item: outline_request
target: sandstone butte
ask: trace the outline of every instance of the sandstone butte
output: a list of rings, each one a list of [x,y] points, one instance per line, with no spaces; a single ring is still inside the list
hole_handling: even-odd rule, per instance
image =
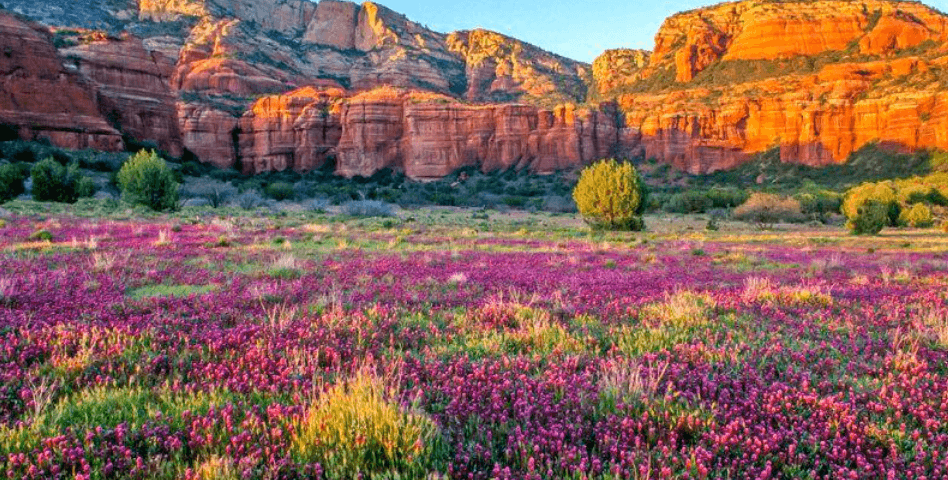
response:
[[[818,165],[842,162],[858,148],[874,141],[893,149],[948,148],[948,17],[919,3],[882,0],[748,1],[721,4],[672,16],[660,28],[653,51],[609,50],[590,65],[562,58],[520,41],[481,29],[440,35],[380,5],[329,0],[129,0],[110,14],[109,24],[121,23],[126,31],[98,32],[67,18],[51,29],[0,10],[0,76],[5,94],[0,99],[0,123],[15,127],[23,138],[45,138],[69,148],[121,149],[124,139],[153,144],[174,154],[187,151],[219,167],[239,167],[247,174],[290,169],[306,172],[334,159],[338,174],[367,176],[383,168],[401,170],[414,179],[438,178],[467,165],[489,170],[514,167],[546,172],[582,165],[604,156],[651,156],[694,174],[730,168],[751,160],[756,153],[778,147],[782,161]],[[8,9],[29,0],[5,0]]]

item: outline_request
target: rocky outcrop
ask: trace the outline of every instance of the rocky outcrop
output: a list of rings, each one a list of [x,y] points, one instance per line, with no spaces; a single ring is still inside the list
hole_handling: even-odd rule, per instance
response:
[[[948,148],[948,107],[945,103],[948,97],[936,82],[907,93],[903,87],[906,77],[935,79],[930,66],[918,58],[908,57],[899,60],[830,65],[813,75],[775,79],[730,86],[726,89],[688,89],[669,93],[628,95],[621,98],[627,128],[622,132],[627,153],[659,158],[693,174],[732,168],[750,159],[753,154],[778,147],[782,161],[818,166],[843,162],[850,153],[871,142],[878,142],[891,149],[905,151],[931,147]]]
[[[31,23],[11,14],[0,12],[0,92],[0,123],[16,129],[21,138],[32,139],[45,138],[60,146],[77,149],[86,148],[113,151],[123,149],[121,134],[100,115],[95,99],[94,90],[75,73],[65,68],[53,45],[49,31],[39,25]]]
[[[209,163],[219,168],[234,168],[237,164],[237,157],[239,137],[238,118],[228,112],[203,103],[195,103],[179,102],[177,110],[184,145],[203,162]]]
[[[76,68],[85,79],[96,88],[99,112],[118,130],[138,142],[154,142],[162,150],[178,157],[183,151],[176,110],[176,98],[169,87],[169,79],[174,68],[170,60],[160,53],[147,51],[140,40],[130,35],[125,35],[120,39],[108,38],[62,50],[61,54],[68,58],[68,64]]]
[[[290,170],[305,172],[321,167],[330,156],[334,155],[342,133],[340,121],[340,103],[345,93],[337,88],[319,89],[308,87],[282,95],[263,98],[254,104],[253,108],[242,117],[239,123],[239,154],[243,170],[248,173]]]
[[[651,53],[643,50],[621,49],[613,49],[605,52],[595,59],[592,65],[592,70],[594,83],[592,87],[596,94],[609,93],[615,92],[640,81],[644,78],[643,69],[648,65]]]
[[[416,94],[388,94],[375,94],[352,98],[343,108],[341,119],[343,130],[337,154],[337,172],[345,176],[369,175],[383,168],[401,169],[411,178],[423,179],[440,178],[464,166],[478,166],[484,170],[515,168],[528,168],[535,172],[545,173],[585,163],[609,154],[617,147],[618,134],[614,117],[607,111],[583,111],[567,105],[550,111],[526,105],[469,106],[448,99]]]
[[[940,116],[943,66],[948,63],[942,46],[948,36],[948,17],[915,2],[819,0],[811,2],[733,2],[671,16],[656,35],[656,46],[646,65],[613,77],[600,73],[617,71],[619,63],[636,64],[616,54],[603,55],[593,66],[599,98],[618,100],[623,114],[622,144],[623,153],[657,158],[694,174],[736,167],[770,148],[779,148],[782,161],[812,165],[844,162],[849,154],[868,143],[876,141],[899,151],[931,147],[948,148]]]
[[[856,2],[841,0],[821,0],[810,2],[760,2],[748,1],[727,3],[675,15],[666,20],[656,36],[656,44],[645,77],[656,75],[667,69],[674,70],[677,83],[687,83],[717,61],[769,60],[818,55],[828,52],[856,52],[864,54],[886,55],[898,50],[917,46],[927,41],[944,42],[948,33],[945,16],[919,3],[882,0],[867,0]]]
[[[515,39],[485,30],[455,32],[446,38],[450,50],[461,56],[465,61],[467,72],[467,89],[465,95],[467,100],[477,102],[505,102],[530,99],[534,103],[551,104],[582,101],[586,95],[586,86],[583,80],[588,73],[588,66],[550,53]]]

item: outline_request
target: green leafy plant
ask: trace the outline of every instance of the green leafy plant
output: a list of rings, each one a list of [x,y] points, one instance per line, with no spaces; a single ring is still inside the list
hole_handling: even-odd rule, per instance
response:
[[[32,194],[35,201],[49,201],[65,203],[74,203],[80,198],[91,196],[95,190],[94,184],[89,178],[82,175],[77,164],[73,162],[67,166],[62,165],[50,157],[35,164],[31,170],[31,177],[33,181]]]
[[[890,224],[889,212],[890,208],[888,204],[873,200],[866,200],[863,204],[858,207],[855,214],[850,219],[848,225],[852,233],[859,235],[877,235],[882,229]]]
[[[169,210],[177,207],[179,192],[179,186],[171,170],[165,161],[158,156],[156,152],[142,150],[126,162],[118,173],[117,180],[122,192],[123,198],[130,203],[143,205],[155,210]]]
[[[934,225],[934,220],[931,209],[923,203],[916,203],[909,208],[901,212],[899,219],[899,224],[905,226],[916,228],[927,228]]]
[[[584,169],[573,192],[573,197],[580,212],[586,221],[595,228],[614,230],[644,230],[644,223],[641,217],[645,209],[647,192],[642,179],[631,163],[621,163],[611,159],[600,161]]]
[[[870,232],[874,227],[860,233],[877,233],[882,227],[896,225],[900,214],[901,208],[899,204],[896,190],[887,182],[883,183],[865,183],[848,191],[841,210],[848,220],[850,229],[856,232],[855,224],[857,217],[863,216],[860,220],[863,226],[869,226],[865,222],[871,220],[870,225],[876,221],[877,210],[884,207],[885,213],[884,225],[874,232]],[[869,214],[872,218],[868,218],[864,216]],[[871,207],[866,205],[872,203]]]
[[[17,166],[10,164],[0,165],[0,202],[4,202],[12,199],[20,195],[25,191],[24,186],[25,175]]]
[[[292,199],[295,194],[293,185],[285,182],[276,182],[266,186],[265,193],[271,198],[278,201]]]

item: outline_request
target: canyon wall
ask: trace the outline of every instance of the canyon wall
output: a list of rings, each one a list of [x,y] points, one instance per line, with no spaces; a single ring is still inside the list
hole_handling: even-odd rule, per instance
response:
[[[330,155],[335,156],[337,173],[347,176],[369,176],[380,169],[389,168],[404,171],[410,178],[431,179],[443,177],[462,167],[473,166],[488,170],[515,168],[528,168],[535,172],[546,173],[590,162],[613,153],[618,141],[614,109],[580,110],[570,105],[548,110],[526,105],[499,105],[477,106],[463,104],[445,96],[383,88],[344,99],[333,89],[322,91],[307,88],[284,95],[261,99],[241,120],[240,147],[243,169],[247,173],[289,169],[305,171],[320,167]]]
[[[92,148],[113,151],[123,149],[121,134],[107,122],[100,113],[95,98],[95,90],[76,73],[66,69],[52,43],[50,32],[43,27],[11,14],[0,12],[0,92],[0,123],[13,128],[21,138],[30,140],[45,139],[64,147],[76,149]]]
[[[332,159],[343,176],[368,175],[382,168],[400,169],[413,178],[437,178],[461,167],[476,166],[486,170],[516,167],[541,172],[577,167],[603,156],[653,157],[695,174],[732,168],[771,148],[779,148],[782,161],[814,165],[838,163],[867,143],[876,142],[890,149],[948,148],[945,96],[948,86],[948,17],[919,3],[882,0],[786,2],[747,1],[726,3],[671,16],[656,34],[654,51],[609,49],[589,66],[485,29],[439,34],[378,4],[323,0],[109,0],[77,10],[64,0],[48,0],[50,7],[40,11],[29,0],[6,0],[4,5],[60,26],[50,29],[13,14],[0,13],[0,77],[5,95],[0,100],[0,123],[13,127],[25,138],[45,138],[70,148],[122,149],[124,141],[154,145],[175,155],[187,152],[220,167],[239,167],[246,173],[320,168]]]
[[[732,2],[669,17],[656,36],[656,48],[646,61],[635,51],[608,52],[593,63],[598,98],[617,101],[623,114],[622,148],[625,154],[654,157],[694,174],[732,168],[771,148],[779,148],[782,161],[816,166],[844,162],[851,153],[872,141],[896,151],[948,147],[943,93],[948,85],[947,23],[945,15],[915,2],[823,0],[812,2]]]

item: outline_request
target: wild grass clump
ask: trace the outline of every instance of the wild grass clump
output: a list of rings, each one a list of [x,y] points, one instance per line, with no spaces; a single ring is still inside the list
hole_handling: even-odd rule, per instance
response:
[[[672,294],[666,294],[663,301],[645,306],[641,312],[641,317],[649,322],[661,325],[680,327],[693,327],[707,324],[710,319],[710,315],[716,306],[714,299],[706,294],[687,291],[680,291]]]
[[[833,305],[833,297],[822,288],[810,286],[777,286],[769,278],[755,277],[750,277],[745,280],[745,287],[741,297],[746,301],[763,303],[793,307],[809,306],[814,307]]]
[[[640,321],[639,325],[621,327],[617,333],[616,345],[619,351],[631,357],[638,356],[645,353],[672,349],[675,345],[688,343],[701,336],[710,324],[713,312],[717,305],[713,298],[706,294],[687,291],[682,291],[672,294],[666,294],[664,300],[643,306],[639,312]]]
[[[440,430],[433,420],[419,411],[416,406],[403,406],[398,403],[398,393],[391,380],[361,370],[355,376],[336,385],[321,395],[309,409],[294,430],[291,449],[293,459],[302,464],[319,463],[327,478],[423,478],[440,469],[445,456]]]
[[[669,363],[665,362],[657,365],[647,366],[640,362],[623,359],[616,359],[603,363],[600,368],[599,381],[600,408],[607,411],[615,411],[617,405],[638,402],[646,402],[651,400],[661,393],[660,388],[661,383],[664,379]]]

